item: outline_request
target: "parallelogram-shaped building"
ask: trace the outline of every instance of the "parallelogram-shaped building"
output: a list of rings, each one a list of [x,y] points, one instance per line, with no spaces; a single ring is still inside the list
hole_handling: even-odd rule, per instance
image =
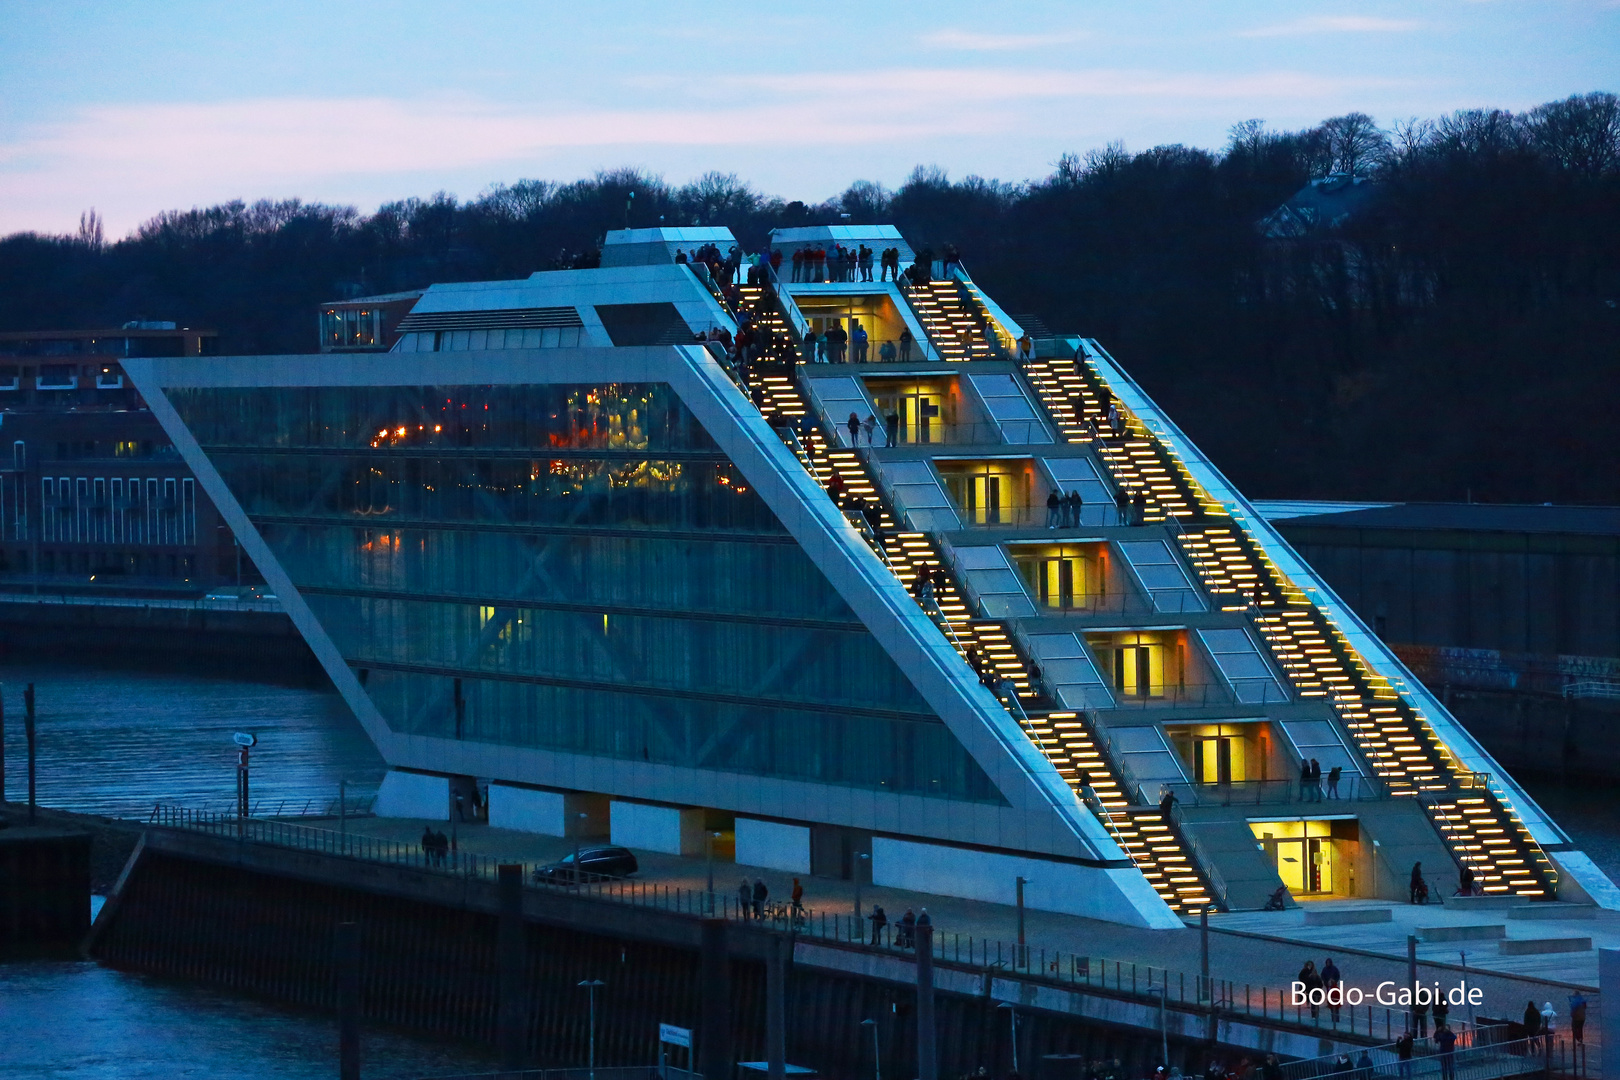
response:
[[[1009,318],[959,265],[920,261],[894,228],[849,226],[777,232],[781,266],[712,267],[691,258],[699,245],[733,246],[725,229],[610,233],[601,268],[429,288],[404,317],[391,352],[127,360],[126,368],[392,768],[378,799],[383,812],[436,818],[486,784],[491,824],[695,854],[713,845],[739,862],[1004,902],[1023,876],[1031,906],[1162,928],[1197,910],[1259,908],[1282,886],[1291,897],[1406,896],[1415,862],[1435,892],[1451,895],[1466,867],[1484,893],[1615,902],[1615,888],[1272,530],[1097,343]]]

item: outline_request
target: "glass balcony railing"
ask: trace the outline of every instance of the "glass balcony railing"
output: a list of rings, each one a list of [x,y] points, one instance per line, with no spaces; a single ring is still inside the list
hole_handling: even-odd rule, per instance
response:
[[[901,427],[895,434],[891,444],[883,426],[879,426],[868,432],[863,428],[858,445],[885,448],[893,446],[962,445],[1026,445],[1049,441],[1043,424],[1037,420],[1015,420],[951,423],[932,421],[925,427]]]
[[[1359,776],[1343,776],[1331,790],[1327,778],[1322,780],[1320,797],[1314,787],[1302,787],[1302,782],[1296,778],[1234,781],[1226,783],[1206,783],[1143,781],[1136,785],[1138,801],[1145,805],[1161,802],[1166,792],[1173,794],[1178,802],[1187,806],[1220,806],[1330,803],[1336,801],[1372,801],[1388,798],[1388,789],[1375,778]]]

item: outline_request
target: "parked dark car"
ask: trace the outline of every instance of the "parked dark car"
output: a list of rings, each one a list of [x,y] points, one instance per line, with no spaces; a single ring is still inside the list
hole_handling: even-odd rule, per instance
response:
[[[539,867],[532,873],[536,883],[565,883],[588,882],[624,878],[637,872],[639,868],[635,856],[627,849],[617,846],[600,846],[579,849],[577,867],[573,853],[562,860]]]

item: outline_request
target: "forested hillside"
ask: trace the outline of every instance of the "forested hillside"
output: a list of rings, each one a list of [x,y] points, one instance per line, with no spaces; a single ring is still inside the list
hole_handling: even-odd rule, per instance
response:
[[[126,239],[108,244],[91,214],[75,236],[16,235],[0,240],[0,330],[100,326],[146,317],[219,328],[225,353],[314,351],[316,304],[334,298],[457,280],[516,277],[590,258],[606,230],[631,225],[725,224],[753,251],[775,226],[890,220],[918,247],[956,244],[968,269],[1009,312],[1037,314],[1052,330],[1096,336],[1251,496],[1620,503],[1620,103],[1613,94],[1588,94],[1518,114],[1482,109],[1381,130],[1360,113],[1332,119],[1307,132],[1272,132],[1256,121],[1237,125],[1220,151],[1169,145],[1133,154],[1118,146],[1062,158],[1047,178],[1014,184],[920,168],[896,192],[863,181],[821,206],[764,197],[733,176],[712,174],[681,188],[626,170],[566,184],[519,180],[465,202],[444,194],[385,205],[375,212],[300,202],[237,204],[160,214]],[[1340,222],[1326,215],[1283,230],[1270,215],[1315,177],[1364,177],[1369,194]]]

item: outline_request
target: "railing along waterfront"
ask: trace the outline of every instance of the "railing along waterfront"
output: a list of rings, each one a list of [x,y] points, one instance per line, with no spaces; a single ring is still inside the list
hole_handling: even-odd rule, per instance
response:
[[[1355,1051],[1347,1068],[1338,1054],[1286,1062],[1280,1064],[1281,1080],[1311,1080],[1330,1076],[1337,1080],[1493,1080],[1536,1073],[1553,1076],[1586,1076],[1585,1048],[1554,1035],[1509,1040],[1505,1038],[1509,1026],[1480,1024],[1477,1028],[1462,1028],[1449,1024],[1459,1036],[1451,1053],[1442,1052],[1432,1038],[1415,1040],[1410,1058],[1402,1062],[1395,1043]],[[1358,1064],[1364,1054],[1368,1064]]]
[[[379,863],[457,878],[495,882],[499,865],[522,864],[526,888],[651,909],[678,916],[719,918],[808,940],[904,956],[913,953],[914,939],[907,926],[893,919],[874,925],[871,916],[773,902],[756,906],[728,893],[629,879],[571,882],[537,882],[531,874],[540,864],[459,851],[432,852],[416,844],[268,819],[238,817],[159,804],[148,819],[152,825],[250,843]],[[1215,978],[1206,981],[1207,993],[1200,994],[1200,975],[1156,966],[949,931],[936,926],[932,941],[936,963],[977,972],[1088,990],[1157,1006],[1162,999],[1169,1007],[1227,1020],[1240,1019],[1357,1040],[1393,1040],[1411,1021],[1403,1009],[1371,1004],[1342,1007],[1336,1024],[1325,1005],[1314,1018],[1308,1005],[1295,1005],[1286,990]],[[1453,1028],[1470,1030],[1461,1020]]]

